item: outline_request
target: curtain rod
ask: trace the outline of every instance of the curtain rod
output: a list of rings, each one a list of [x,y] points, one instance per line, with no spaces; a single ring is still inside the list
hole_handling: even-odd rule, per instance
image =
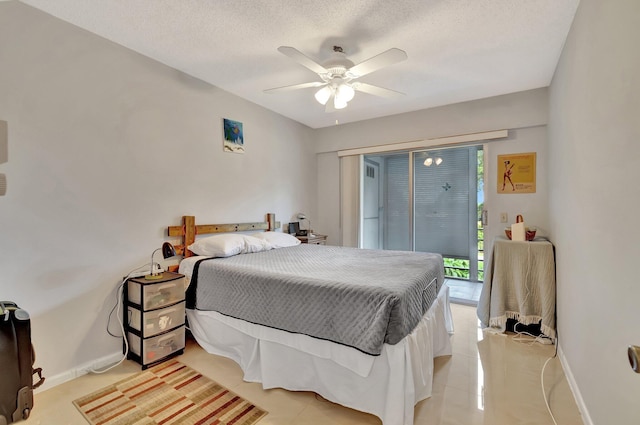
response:
[[[436,146],[441,147],[449,145],[455,145],[465,143],[491,140],[494,139],[500,139],[508,137],[508,130],[500,130],[451,136],[407,142],[389,144],[366,147],[341,150],[337,152],[339,157],[366,154],[389,152],[411,150]]]

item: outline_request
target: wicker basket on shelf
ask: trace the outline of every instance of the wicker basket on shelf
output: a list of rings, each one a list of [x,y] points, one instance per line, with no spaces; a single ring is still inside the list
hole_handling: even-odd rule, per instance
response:
[[[526,241],[531,241],[535,238],[537,229],[534,227],[531,228],[527,227],[525,229],[525,237]],[[506,227],[508,228],[505,228],[505,233],[508,239],[511,240],[512,238],[512,232],[510,227]],[[524,221],[523,216],[519,214],[516,219],[516,223],[519,223]]]

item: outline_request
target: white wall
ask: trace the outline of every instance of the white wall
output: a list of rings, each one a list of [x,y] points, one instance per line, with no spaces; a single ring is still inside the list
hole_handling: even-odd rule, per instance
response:
[[[528,222],[541,228],[541,236],[547,236],[548,222],[548,201],[546,178],[546,124],[548,117],[548,97],[547,88],[539,89],[441,107],[316,130],[316,149],[319,153],[318,174],[326,177],[318,180],[319,232],[329,235],[328,243],[339,243],[340,239],[334,236],[343,234],[342,224],[340,220],[340,192],[339,179],[335,172],[339,168],[337,150],[388,144],[504,129],[509,129],[509,138],[490,142],[485,164],[487,184],[485,189],[486,205],[489,209],[489,225],[485,233],[488,250],[495,235],[504,235],[504,224],[499,223],[499,212],[508,212],[511,221],[515,221],[515,214],[523,214]],[[495,177],[496,173],[495,162],[499,153],[537,152],[537,192],[533,194],[505,195],[496,193]]]
[[[329,152],[346,149],[428,139],[503,129],[521,128],[547,124],[548,117],[548,94],[546,88],[522,92],[455,104],[336,126],[318,129],[316,133],[316,152]]]
[[[113,357],[120,349],[120,340],[108,336],[105,330],[116,287],[125,273],[148,262],[152,251],[165,240],[166,226],[179,224],[181,215],[195,215],[199,223],[253,222],[262,220],[269,211],[284,223],[301,210],[313,215],[316,207],[316,162],[310,129],[15,1],[0,5],[0,119],[8,122],[9,159],[1,168],[8,178],[8,194],[0,199],[0,251],[1,257],[0,298],[16,302],[31,313],[37,361],[53,385],[103,357]],[[222,152],[222,117],[244,122],[246,155]]]
[[[640,345],[640,328],[637,321],[640,310],[640,289],[637,266],[640,255],[640,228],[637,223],[640,203],[640,56],[637,43],[640,38],[640,3],[636,0],[582,0],[550,88],[549,165],[551,227],[557,254],[557,303],[560,352],[584,413],[586,425],[597,424],[632,425],[640,422],[640,375],[633,373],[627,361],[627,345]]]
[[[330,245],[341,245],[341,230],[340,212],[334,210],[340,206],[340,176],[341,172],[339,159],[336,152],[321,153],[317,155],[317,185],[318,189],[317,196],[317,214],[318,218],[314,224],[314,228],[319,233],[328,235],[326,243]]]
[[[491,252],[493,241],[496,236],[505,236],[504,229],[515,222],[517,214],[522,214],[526,224],[537,228],[536,237],[545,237],[550,238],[550,229],[548,209],[548,185],[547,180],[548,168],[547,145],[547,130],[545,125],[535,127],[510,130],[508,139],[490,142],[485,145],[485,204],[489,212],[489,223],[485,228],[485,253]],[[523,153],[526,152],[536,152],[536,193],[519,194],[497,193],[498,178],[497,165],[497,155]],[[500,216],[501,212],[506,212],[508,217],[508,223],[500,223]]]

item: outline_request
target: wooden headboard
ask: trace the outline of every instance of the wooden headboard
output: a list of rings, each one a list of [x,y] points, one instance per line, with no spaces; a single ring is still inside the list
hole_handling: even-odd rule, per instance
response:
[[[250,223],[216,224],[195,225],[195,216],[182,216],[182,225],[168,227],[168,237],[180,237],[182,242],[178,245],[174,245],[177,254],[185,257],[189,257],[195,255],[186,248],[195,241],[197,235],[246,231],[258,230],[269,231],[274,231],[280,227],[280,223],[275,221],[275,214],[271,213],[267,213],[264,222]]]

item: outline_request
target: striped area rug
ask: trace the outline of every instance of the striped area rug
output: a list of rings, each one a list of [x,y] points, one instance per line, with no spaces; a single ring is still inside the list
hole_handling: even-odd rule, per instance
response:
[[[201,424],[218,424],[251,425],[258,421],[268,413],[194,370],[175,360],[169,360],[110,386],[76,400],[72,402],[92,425]]]

